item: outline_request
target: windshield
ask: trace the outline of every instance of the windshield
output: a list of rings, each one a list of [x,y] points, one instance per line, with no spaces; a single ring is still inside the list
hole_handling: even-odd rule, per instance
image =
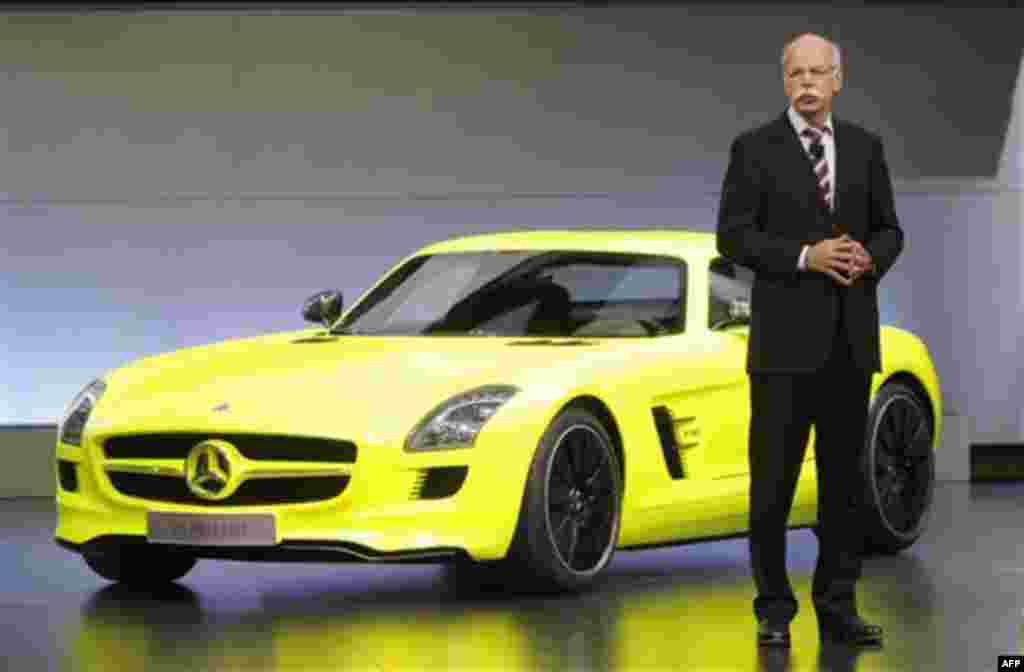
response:
[[[553,251],[454,253],[418,256],[407,261],[352,309],[332,331],[360,335],[424,335],[588,337],[647,337],[680,332],[684,329],[686,266],[681,259],[649,255]]]

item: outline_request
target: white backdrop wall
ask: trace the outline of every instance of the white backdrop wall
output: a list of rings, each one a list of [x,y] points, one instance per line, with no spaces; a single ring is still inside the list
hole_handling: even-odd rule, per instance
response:
[[[713,230],[728,145],[734,134],[783,111],[778,54],[783,39],[805,29],[830,33],[845,49],[848,86],[836,111],[883,134],[898,189],[897,209],[907,232],[908,248],[882,289],[883,320],[916,330],[928,341],[939,367],[949,408],[972,416],[983,440],[1021,440],[1020,367],[1015,356],[1022,329],[1019,307],[1024,290],[1019,121],[1011,123],[1012,97],[1021,59],[1018,10],[923,7],[823,7],[808,21],[807,6],[696,5],[688,7],[392,13],[304,16],[146,14],[0,17],[6,111],[0,129],[0,178],[8,197],[0,218],[0,288],[7,310],[0,331],[0,422],[46,422],[90,376],[133,357],[219,339],[299,326],[298,307],[305,294],[335,286],[352,298],[393,262],[425,242],[463,233],[514,228],[661,227]],[[918,49],[905,49],[911,33]]]

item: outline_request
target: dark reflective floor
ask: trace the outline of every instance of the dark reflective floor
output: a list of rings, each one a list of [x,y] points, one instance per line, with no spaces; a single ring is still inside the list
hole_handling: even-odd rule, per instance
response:
[[[794,646],[790,653],[761,654],[755,645],[750,603],[753,595],[745,539],[617,555],[607,581],[586,595],[559,597],[501,593],[472,587],[444,567],[233,563],[204,561],[180,583],[156,595],[133,592],[95,578],[78,558],[52,544],[53,504],[43,500],[0,500],[0,668],[12,670],[443,670],[954,670],[995,670],[997,654],[1020,653],[1024,644],[1024,559],[1021,530],[1024,484],[977,485],[940,484],[930,529],[910,552],[867,560],[860,592],[861,612],[887,629],[886,647],[864,652],[820,645],[809,600],[809,581],[817,541],[808,530],[790,533],[790,567],[802,608],[793,626]]]

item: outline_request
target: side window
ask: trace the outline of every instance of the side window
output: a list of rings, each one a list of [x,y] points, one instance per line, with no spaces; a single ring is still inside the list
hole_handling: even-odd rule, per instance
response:
[[[738,325],[749,324],[751,293],[754,274],[750,269],[720,257],[710,261],[709,274],[709,304],[708,327],[714,330]]]

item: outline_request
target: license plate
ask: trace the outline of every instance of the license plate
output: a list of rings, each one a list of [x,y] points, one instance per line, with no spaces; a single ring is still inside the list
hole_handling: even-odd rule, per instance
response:
[[[148,517],[148,541],[153,543],[212,546],[266,546],[276,544],[275,516],[268,514],[238,514],[230,515],[190,514],[155,512],[149,512]]]

